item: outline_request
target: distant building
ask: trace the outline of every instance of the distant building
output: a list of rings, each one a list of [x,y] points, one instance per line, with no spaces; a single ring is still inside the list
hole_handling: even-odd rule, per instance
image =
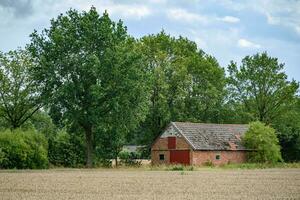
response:
[[[140,145],[124,145],[122,149],[122,151],[126,151],[130,153],[137,153],[142,151],[146,146]]]
[[[246,161],[246,152],[248,151],[241,143],[241,137],[248,129],[248,125],[222,124],[209,124],[201,123],[179,122],[171,122],[164,131],[155,141],[151,147],[151,158],[152,164],[174,164],[197,165],[202,165],[208,162],[217,165],[229,163],[242,163]]]

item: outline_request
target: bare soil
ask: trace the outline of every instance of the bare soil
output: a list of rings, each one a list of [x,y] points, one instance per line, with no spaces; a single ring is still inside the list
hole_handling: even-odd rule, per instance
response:
[[[43,199],[55,200],[64,199],[99,199],[103,200],[110,199],[116,200],[121,199],[141,199],[146,200],[150,199],[165,200],[202,199],[300,199],[300,169],[275,169],[253,170],[228,170],[205,169],[198,171],[181,172],[179,171],[152,171],[130,170],[72,170],[8,171],[0,171],[0,200]]]

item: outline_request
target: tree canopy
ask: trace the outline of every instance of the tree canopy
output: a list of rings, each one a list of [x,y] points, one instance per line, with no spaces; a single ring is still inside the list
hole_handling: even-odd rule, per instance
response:
[[[163,31],[155,35],[144,36],[140,41],[141,45],[141,50],[145,56],[146,69],[150,76],[150,94],[149,111],[146,120],[140,127],[140,131],[148,134],[145,139],[148,145],[170,121],[185,121],[210,122],[217,122],[220,120],[218,110],[222,104],[225,85],[225,74],[223,68],[221,68],[215,58],[198,49],[196,43],[187,39],[182,37],[174,38]]]
[[[26,122],[34,113],[38,111],[41,106],[41,103],[39,97],[39,91],[37,86],[34,82],[34,80],[29,71],[37,65],[33,60],[28,51],[19,49],[14,51],[9,51],[8,53],[4,53],[0,52],[0,116],[1,120],[5,121],[6,126],[12,129],[18,128]]]
[[[127,132],[131,130],[144,118],[144,114],[146,110],[144,106],[148,97],[146,81],[146,74],[143,67],[143,57],[138,50],[135,40],[128,35],[126,28],[120,20],[117,24],[111,20],[106,12],[101,17],[93,6],[89,11],[80,13],[75,10],[69,10],[65,15],[61,14],[55,19],[51,20],[51,25],[49,29],[45,29],[41,34],[34,32],[31,36],[32,42],[29,48],[38,65],[33,68],[36,83],[41,85],[42,95],[51,110],[55,110],[56,114],[71,123],[77,124],[85,133],[87,160],[87,166],[92,166],[93,160],[93,153],[95,145],[95,134],[102,132],[111,132],[117,131]]]
[[[267,53],[258,53],[252,56],[247,56],[243,59],[240,67],[238,68],[236,63],[231,62],[228,68],[229,76],[228,80],[229,84],[228,86],[233,100],[242,104],[244,108],[247,112],[252,114],[252,120],[258,120],[266,123],[270,123],[278,116],[285,112],[294,101],[299,85],[295,80],[289,81],[287,80],[287,76],[283,70],[284,68],[284,64],[278,62],[277,58],[269,57]]]

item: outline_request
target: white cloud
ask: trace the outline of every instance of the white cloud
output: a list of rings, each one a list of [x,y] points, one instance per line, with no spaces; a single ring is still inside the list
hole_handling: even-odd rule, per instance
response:
[[[295,29],[300,36],[300,26],[296,26]]]
[[[160,4],[164,4],[167,3],[167,0],[149,0],[150,3]]]
[[[110,5],[102,6],[103,7],[108,10],[109,13],[113,15],[116,14],[123,16],[121,17],[130,18],[136,18],[140,19],[147,16],[151,15],[152,12],[149,7],[142,5],[134,5],[116,4],[108,4]],[[100,5],[99,6],[100,8]]]
[[[186,10],[178,8],[174,8],[176,9],[168,9],[166,13],[167,13],[167,17],[172,20],[179,21],[177,20],[182,21],[190,23],[198,22],[206,24],[209,21],[207,17],[197,14],[189,12]]]
[[[256,49],[261,48],[261,45],[257,44],[245,39],[242,38],[238,40],[238,46],[244,48],[254,48]]]
[[[190,23],[199,23],[206,24],[215,22],[219,21],[227,23],[237,23],[241,20],[239,18],[231,16],[217,17],[214,15],[202,15],[190,12],[184,9],[178,8],[174,8],[172,9],[168,9],[166,12],[167,17],[172,20],[175,21],[180,21]]]
[[[222,18],[218,18],[219,20],[224,22],[231,23],[236,23],[240,22],[240,19],[236,17],[230,16],[226,16]]]
[[[228,9],[231,9],[238,12],[242,12],[251,10],[259,13],[265,16],[268,24],[273,25],[277,25],[288,28],[292,30],[300,35],[297,27],[300,27],[300,0],[289,0],[291,1],[283,0],[247,0],[239,2],[232,0],[222,0],[220,3]]]
[[[197,45],[198,48],[205,49],[207,48],[207,44],[205,40],[203,38],[199,37],[194,37],[194,40]]]
[[[73,8],[80,10],[86,10],[84,11],[90,10],[91,6],[95,6],[96,7],[98,11],[103,12],[101,11],[107,10],[109,14],[113,16],[117,16],[120,18],[127,19],[127,18],[140,20],[141,19],[149,16],[154,13],[153,12],[153,11],[149,6],[141,4],[134,3],[130,4],[114,2],[115,1],[97,0],[88,0],[90,1],[82,0],[73,0],[59,1],[55,0],[51,5],[51,7],[49,7],[49,2],[48,5],[48,11],[51,10],[52,12],[56,12],[58,10],[66,10],[72,7]],[[44,2],[40,2],[41,5]],[[52,0],[47,0],[50,1]]]

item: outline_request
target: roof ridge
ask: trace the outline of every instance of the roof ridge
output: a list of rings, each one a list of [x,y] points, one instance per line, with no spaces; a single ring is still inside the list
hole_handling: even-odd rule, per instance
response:
[[[179,123],[184,123],[199,124],[203,124],[210,125],[208,124],[215,125],[249,125],[247,124],[229,124],[215,123],[210,123],[198,122],[194,122],[184,121],[186,122],[178,121],[172,122],[174,121],[170,122],[172,123],[176,123],[174,124]]]

